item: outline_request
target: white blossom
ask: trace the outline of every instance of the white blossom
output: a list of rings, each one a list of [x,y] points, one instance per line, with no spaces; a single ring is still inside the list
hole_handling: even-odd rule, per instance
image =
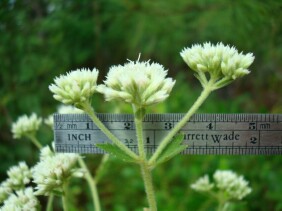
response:
[[[248,184],[248,182],[242,177],[244,176],[239,176],[235,173],[233,171],[227,170],[223,171],[221,170],[217,170],[213,176],[215,181],[216,187],[220,190],[226,192],[229,198],[234,199],[240,200],[250,193],[251,193],[251,189]]]
[[[84,113],[84,111],[73,106],[69,105],[60,105],[57,110],[57,113],[62,114],[80,114]],[[53,128],[54,122],[53,118],[53,114],[49,115],[46,119],[45,117],[44,123],[50,127]]]
[[[190,186],[193,189],[200,192],[206,192],[211,190],[214,186],[214,184],[212,183],[210,183],[208,175],[206,175],[200,178],[194,183]]]
[[[252,53],[243,54],[243,52],[239,53],[235,47],[231,47],[227,44],[226,46],[221,43],[216,43],[218,44],[214,45],[209,42],[207,42],[202,45],[198,44],[194,45],[190,48],[184,48],[180,54],[184,60],[190,68],[198,73],[200,72],[204,73],[209,72],[212,77],[219,78],[224,77],[229,78],[233,80],[240,77],[250,73],[248,69],[253,62],[254,61],[254,57]]]
[[[7,181],[5,181],[1,183],[0,186],[0,204],[5,200],[6,200],[11,193],[12,193],[12,189],[9,185]]]
[[[80,107],[83,102],[88,102],[93,94],[96,90],[97,84],[98,70],[94,68],[92,71],[90,69],[82,68],[68,73],[55,78],[54,83],[49,86],[49,90],[54,94],[53,97],[57,100],[65,104],[69,104],[78,107]]]
[[[47,146],[43,147],[40,151],[40,156],[39,154],[40,160],[43,160],[48,157],[54,156],[55,154],[51,149],[49,146]]]
[[[12,129],[13,137],[16,139],[18,139],[26,135],[32,134],[36,132],[39,128],[42,122],[42,118],[36,117],[38,116],[34,113],[30,116],[24,115],[18,118],[18,120],[14,123],[12,125]]]
[[[163,66],[157,63],[149,63],[149,61],[143,62],[136,61],[136,62],[131,61],[123,65],[112,66],[109,71],[104,82],[104,85],[98,85],[97,91],[104,94],[106,101],[119,100],[142,107],[158,103],[164,101],[169,95],[176,81],[171,78],[166,78],[167,74],[167,70],[165,70]]]
[[[39,201],[38,200],[35,196],[32,188],[26,188],[25,190],[21,190],[17,191],[16,192],[15,194],[11,194],[8,199],[4,201],[4,205],[1,207],[1,211],[38,211],[40,207]]]
[[[48,156],[41,160],[36,164],[32,170],[33,175],[33,182],[37,184],[36,191],[36,195],[48,195],[54,191],[59,192],[63,192],[63,185],[76,171],[75,166],[80,155],[74,154],[70,154],[64,153],[66,154],[54,154],[54,156]]]
[[[12,166],[7,172],[8,177],[6,181],[7,181],[7,185],[14,190],[22,189],[24,186],[30,182],[32,176],[31,171],[25,162],[21,162],[16,166]]]

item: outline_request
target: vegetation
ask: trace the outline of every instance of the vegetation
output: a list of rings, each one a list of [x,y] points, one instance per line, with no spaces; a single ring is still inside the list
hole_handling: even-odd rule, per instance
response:
[[[153,108],[154,112],[186,112],[200,92],[200,87],[178,54],[184,46],[209,41],[216,43],[221,41],[226,44],[235,45],[240,51],[253,52],[256,58],[251,68],[252,74],[211,96],[198,112],[228,113],[247,112],[257,113],[261,112],[282,113],[282,35],[282,3],[278,1],[243,0],[233,1],[218,0],[214,1],[205,0],[177,1],[143,1],[111,0],[107,1],[95,0],[35,0],[1,0],[0,5],[0,57],[1,61],[0,94],[0,138],[1,142],[0,153],[1,162],[0,169],[0,181],[4,180],[8,168],[24,159],[30,166],[35,164],[38,154],[33,145],[25,140],[13,140],[11,132],[11,124],[20,115],[34,112],[45,117],[54,112],[57,106],[48,88],[54,77],[67,71],[82,67],[98,68],[100,72],[99,81],[104,80],[104,76],[112,64],[124,64],[127,59],[136,60],[140,52],[142,60],[151,59],[160,63],[170,70],[169,74],[177,78],[177,82],[168,101]],[[153,173],[159,210],[184,210],[188,207],[195,210],[211,210],[214,205],[212,201],[205,201],[204,197],[189,188],[190,184],[204,174],[212,175],[216,169],[231,169],[246,177],[253,191],[244,202],[236,206],[233,210],[282,210],[281,160],[279,156],[178,156],[173,160],[163,165]],[[98,188],[104,210],[142,210],[137,204],[146,205],[142,181],[138,174],[139,169],[111,159],[107,165],[110,171],[106,171],[100,181]],[[77,208],[91,210],[91,202],[88,198],[89,194],[85,193],[86,187],[75,185],[70,194]],[[93,100],[97,112],[116,111],[116,103],[105,103],[101,96],[96,96]],[[53,138],[49,128],[44,127],[40,129],[41,144],[49,144]],[[89,155],[86,161],[94,172],[100,161],[101,155]],[[131,107],[118,107],[123,112],[129,112]]]

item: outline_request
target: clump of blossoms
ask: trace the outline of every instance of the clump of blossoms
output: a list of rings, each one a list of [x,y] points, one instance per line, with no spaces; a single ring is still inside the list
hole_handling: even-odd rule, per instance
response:
[[[25,162],[20,162],[17,166],[13,166],[7,171],[8,177],[7,181],[7,185],[14,190],[18,190],[24,188],[26,184],[27,184],[30,182],[32,175],[32,174],[29,168]]]
[[[229,45],[225,45],[221,43],[214,45],[209,42],[202,45],[198,44],[194,45],[190,48],[184,48],[180,54],[189,67],[196,72],[196,76],[202,84],[204,86],[208,81],[204,73],[209,73],[211,79],[218,83],[213,84],[215,89],[220,88],[227,85],[236,79],[244,76],[250,73],[248,69],[253,62],[254,61],[254,57],[252,53],[243,54],[242,51],[240,54],[235,47],[230,47]]]
[[[163,139],[154,153],[149,156],[146,154],[144,142],[142,122],[146,112],[146,107],[162,102],[168,98],[176,80],[167,77],[167,72],[162,65],[155,63],[135,61],[130,61],[123,65],[119,65],[111,67],[106,77],[104,84],[96,86],[96,78],[89,76],[86,80],[81,80],[79,74],[80,70],[74,71],[55,79],[55,83],[48,87],[53,93],[55,99],[66,104],[71,104],[83,110],[88,114],[95,124],[113,143],[95,144],[105,151],[125,161],[136,163],[140,166],[148,201],[150,211],[156,211],[157,207],[152,180],[152,170],[158,165],[170,159],[187,148],[186,144],[182,144],[184,138],[183,134],[178,134],[180,130],[203,103],[211,92],[227,85],[236,79],[241,77],[249,73],[248,69],[254,59],[252,54],[245,55],[239,52],[233,47],[225,46],[221,43],[214,45],[210,43],[206,43],[202,45],[195,45],[190,48],[186,48],[180,53],[187,65],[196,72],[195,76],[200,82],[203,88],[202,92],[193,105],[184,116],[169,132]],[[96,91],[104,95],[106,101],[118,100],[132,105],[138,148],[137,152],[131,151],[126,145],[107,129],[103,123],[98,119],[91,104],[91,95]],[[95,82],[93,91],[86,92],[85,88],[93,78]],[[198,184],[209,184],[208,178],[203,178]],[[80,86],[74,85],[77,81],[79,81]],[[210,185],[207,189],[212,189],[214,185]]]
[[[65,104],[69,105],[73,105],[77,107],[81,107],[85,102],[89,101],[90,98],[96,90],[98,73],[98,70],[94,68],[92,71],[89,69],[84,68],[69,72],[65,75],[62,75],[54,79],[54,83],[49,86],[50,91],[54,93],[53,97],[57,100]]]
[[[11,193],[12,193],[12,189],[9,185],[7,181],[3,181],[0,185],[0,204],[5,200],[6,200]]]
[[[38,130],[41,125],[42,121],[42,118],[36,117],[38,116],[34,113],[30,116],[24,115],[18,118],[18,120],[14,123],[12,125],[12,130],[13,136],[16,140],[25,136],[29,136],[30,134],[34,134]]]
[[[164,101],[169,95],[176,81],[171,78],[166,78],[167,74],[167,70],[165,70],[163,66],[157,63],[141,62],[137,61],[135,62],[131,61],[123,65],[112,66],[109,71],[107,75],[107,79],[104,81],[104,85],[99,85],[97,91],[101,93],[105,96],[105,101],[117,100],[121,100],[127,103],[133,104],[140,107],[148,106],[154,104]]]
[[[4,205],[1,207],[1,211],[37,211],[40,209],[40,205],[38,200],[35,196],[32,188],[27,188],[23,190],[16,191],[16,193],[10,195],[8,199],[4,201]]]
[[[226,210],[230,203],[241,200],[249,194],[250,194],[252,190],[249,186],[249,182],[245,180],[243,176],[239,176],[234,172],[230,170],[217,170],[213,176],[214,182],[210,182],[208,176],[206,175],[200,178],[194,183],[190,187],[196,191],[202,193],[206,193],[214,198],[218,201],[219,205],[219,210]]]
[[[76,165],[79,155],[75,154],[55,154],[52,156],[46,156],[38,163],[33,167],[32,172],[33,182],[37,184],[35,195],[49,195],[55,192],[64,193],[64,186],[71,177],[76,173],[76,168],[75,170]]]

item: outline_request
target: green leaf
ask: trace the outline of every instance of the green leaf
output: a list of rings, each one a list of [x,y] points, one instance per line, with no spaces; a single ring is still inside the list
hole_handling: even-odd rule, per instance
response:
[[[108,144],[96,144],[96,146],[102,149],[106,152],[107,152],[112,155],[124,161],[129,162],[135,162],[135,160],[124,152],[124,151],[117,147],[116,145],[107,143]]]
[[[162,163],[167,161],[187,148],[187,145],[182,145],[183,140],[184,138],[184,134],[180,133],[175,136],[166,147],[157,159],[156,161],[156,165],[158,165]]]

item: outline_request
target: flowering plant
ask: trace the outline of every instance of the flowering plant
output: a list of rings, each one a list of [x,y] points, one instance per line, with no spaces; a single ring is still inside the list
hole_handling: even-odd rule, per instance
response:
[[[143,132],[143,119],[149,106],[153,106],[166,100],[169,96],[176,82],[175,80],[168,76],[168,71],[160,64],[148,61],[141,62],[139,57],[137,61],[129,61],[123,65],[112,66],[109,71],[103,84],[97,84],[99,72],[96,68],[91,70],[84,68],[71,71],[54,79],[54,83],[49,86],[54,98],[69,107],[60,107],[59,113],[87,113],[95,124],[113,143],[96,144],[107,153],[104,157],[94,177],[80,154],[56,154],[51,147],[42,145],[36,136],[38,130],[42,123],[42,119],[35,114],[22,116],[11,126],[14,139],[27,138],[40,150],[39,160],[37,164],[30,168],[23,161],[7,171],[8,178],[0,184],[0,203],[3,203],[2,210],[39,210],[40,206],[37,197],[39,195],[48,196],[47,211],[51,210],[54,196],[61,196],[64,210],[69,210],[67,189],[72,177],[79,177],[86,180],[90,190],[94,206],[96,211],[101,210],[97,187],[99,179],[99,173],[108,159],[109,154],[126,162],[130,162],[139,166],[143,180],[149,208],[143,210],[157,211],[157,203],[153,183],[152,172],[156,167],[177,155],[188,147],[183,142],[183,134],[179,133],[180,130],[203,103],[212,91],[226,86],[238,78],[251,73],[248,69],[254,59],[251,53],[246,54],[240,53],[233,47],[219,43],[215,45],[208,43],[198,44],[182,50],[180,54],[189,67],[195,72],[195,76],[201,84],[203,89],[200,95],[192,106],[183,117],[164,138],[154,153],[148,155],[145,150]],[[117,100],[132,105],[138,148],[137,152],[131,150],[109,130],[97,117],[91,102],[94,93],[103,94],[106,101],[113,101]],[[225,209],[230,201],[242,199],[252,191],[244,178],[230,171],[217,171],[214,175],[214,183],[210,182],[208,176],[204,176],[190,186],[201,193],[209,193],[219,199],[220,209]],[[53,120],[50,115],[44,121],[48,126],[53,127]]]
[[[176,125],[162,141],[154,153],[148,158],[144,148],[143,128],[142,123],[147,107],[163,101],[167,99],[175,83],[172,78],[166,78],[167,72],[160,63],[140,62],[139,59],[135,62],[131,61],[125,64],[111,67],[103,84],[96,87],[97,73],[96,68],[93,72],[83,69],[74,71],[55,79],[54,84],[49,86],[50,91],[54,93],[54,98],[64,103],[73,105],[85,111],[91,118],[96,125],[113,143],[111,144],[96,144],[103,150],[123,160],[135,163],[140,166],[148,201],[150,211],[157,211],[157,205],[155,197],[151,171],[161,163],[170,159],[184,150],[187,146],[182,143],[184,135],[177,133],[197,110],[209,95],[213,91],[229,84],[236,79],[250,73],[248,69],[254,59],[251,53],[246,54],[240,53],[233,47],[226,46],[221,43],[214,45],[210,43],[205,43],[202,45],[196,44],[190,48],[184,48],[180,54],[191,69],[195,71],[195,76],[200,82],[203,88],[202,93],[180,122]],[[138,153],[134,153],[109,131],[101,121],[97,117],[91,104],[91,95],[96,91],[104,95],[106,101],[118,100],[132,105],[138,146]],[[69,84],[72,80],[80,82],[79,86],[75,85],[71,86]],[[87,87],[91,91],[87,92],[83,87]],[[207,183],[207,179],[203,179],[201,183]],[[89,77],[79,77],[87,74]]]

